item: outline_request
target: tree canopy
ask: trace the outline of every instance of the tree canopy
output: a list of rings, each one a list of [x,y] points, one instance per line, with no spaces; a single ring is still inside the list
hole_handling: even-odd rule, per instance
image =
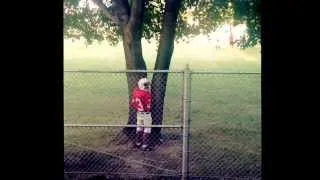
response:
[[[261,19],[260,14],[260,0],[182,0],[178,18],[175,41],[184,41],[191,37],[201,34],[208,34],[216,29],[223,23],[232,21],[234,25],[246,22],[249,38],[244,47],[251,47],[260,42],[260,37],[261,27],[260,23]],[[106,40],[112,45],[116,45],[121,39],[121,32],[115,20],[108,18],[100,8],[91,6],[92,0],[64,0],[64,34],[65,38],[79,38],[81,35],[86,41],[86,43],[91,44],[94,40],[101,41]],[[164,0],[146,0],[144,5],[145,9],[143,20],[142,33],[142,38],[143,38],[149,41],[152,39],[159,40],[165,3]],[[188,23],[187,19],[189,14],[196,23]],[[103,2],[106,8],[113,2],[107,0]],[[131,6],[131,1],[128,0],[128,5]]]

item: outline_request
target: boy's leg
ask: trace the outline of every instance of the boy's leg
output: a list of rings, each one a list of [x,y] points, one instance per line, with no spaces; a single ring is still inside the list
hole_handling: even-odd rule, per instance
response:
[[[147,151],[148,151],[152,150],[150,146],[151,131],[151,127],[147,127],[152,125],[152,123],[151,112],[150,114],[146,114],[144,117],[143,121],[144,125],[146,125],[145,129],[144,127],[143,135],[142,146],[142,150]]]
[[[143,122],[143,115],[139,113],[137,113],[137,125],[136,132],[135,147],[139,147],[138,148],[142,145],[143,135],[143,126],[142,128]]]

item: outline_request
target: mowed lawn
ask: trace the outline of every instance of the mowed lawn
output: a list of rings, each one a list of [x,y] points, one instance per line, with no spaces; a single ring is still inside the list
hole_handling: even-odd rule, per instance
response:
[[[260,48],[253,48],[242,50],[235,48],[228,48],[216,50],[210,42],[202,42],[204,43],[176,44],[170,68],[172,70],[182,70],[187,63],[194,72],[192,76],[191,109],[190,170],[192,175],[197,176],[208,175],[217,175],[217,169],[224,176],[230,175],[234,173],[249,176],[261,176],[261,74],[223,74],[223,72],[261,72],[261,59]],[[128,92],[125,74],[113,73],[84,73],[64,72],[64,121],[67,125],[71,123],[94,124],[126,124],[128,115]],[[95,44],[87,47],[83,44],[65,41],[65,49],[64,70],[125,70],[125,64],[123,50],[121,44],[116,47],[111,47],[107,43]],[[179,124],[181,119],[182,81],[182,74],[169,74],[164,111],[164,124]],[[106,145],[108,138],[115,135],[115,130],[106,133],[106,129],[95,129],[84,132],[74,129],[65,128],[65,141],[77,143],[95,148],[100,148]],[[153,69],[156,56],[156,45],[144,43],[143,54],[149,69]],[[197,74],[196,71],[221,72],[221,74]],[[152,72],[148,75],[152,78]]]
[[[176,43],[170,67],[170,70],[180,70],[184,68],[187,63],[190,64],[190,68],[194,70],[226,71],[239,72],[260,72],[261,68],[261,59],[260,48],[251,48],[243,51],[236,48],[223,48],[219,50],[216,50],[214,44],[208,41],[201,42],[195,41],[195,43],[184,44],[180,43]],[[72,42],[69,40],[65,40],[64,47],[64,70],[121,70],[125,69],[124,53],[120,42],[116,47],[109,46],[107,42],[97,43],[86,47],[83,42],[79,41]],[[156,43],[148,43],[143,40],[143,56],[149,69],[153,69],[156,57],[157,49]]]

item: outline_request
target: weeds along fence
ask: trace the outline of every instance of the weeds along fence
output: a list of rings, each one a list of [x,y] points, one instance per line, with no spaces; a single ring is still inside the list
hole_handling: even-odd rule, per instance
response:
[[[167,83],[163,111],[163,125],[153,125],[153,127],[161,127],[162,142],[154,147],[154,151],[146,152],[133,148],[130,140],[122,133],[122,129],[129,126],[134,127],[136,125],[127,125],[128,115],[129,94],[128,89],[126,73],[142,72],[140,71],[64,71],[64,170],[66,179],[83,179],[100,176],[106,179],[154,179],[158,178],[187,179],[261,179],[261,73],[234,73],[200,72],[192,71],[187,68],[182,71],[146,71],[150,80],[155,73],[168,73]]]

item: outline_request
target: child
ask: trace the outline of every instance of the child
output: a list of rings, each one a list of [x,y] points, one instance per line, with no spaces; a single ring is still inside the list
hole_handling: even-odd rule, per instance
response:
[[[137,119],[136,140],[133,145],[137,148],[139,148],[144,151],[151,151],[150,143],[151,127],[147,126],[151,126],[152,122],[151,111],[150,113],[151,107],[151,102],[152,98],[151,91],[151,83],[147,78],[143,78],[138,81],[138,88],[134,88],[132,95],[132,99],[131,104],[133,106],[137,113]],[[146,126],[148,127],[142,127],[142,125]]]

